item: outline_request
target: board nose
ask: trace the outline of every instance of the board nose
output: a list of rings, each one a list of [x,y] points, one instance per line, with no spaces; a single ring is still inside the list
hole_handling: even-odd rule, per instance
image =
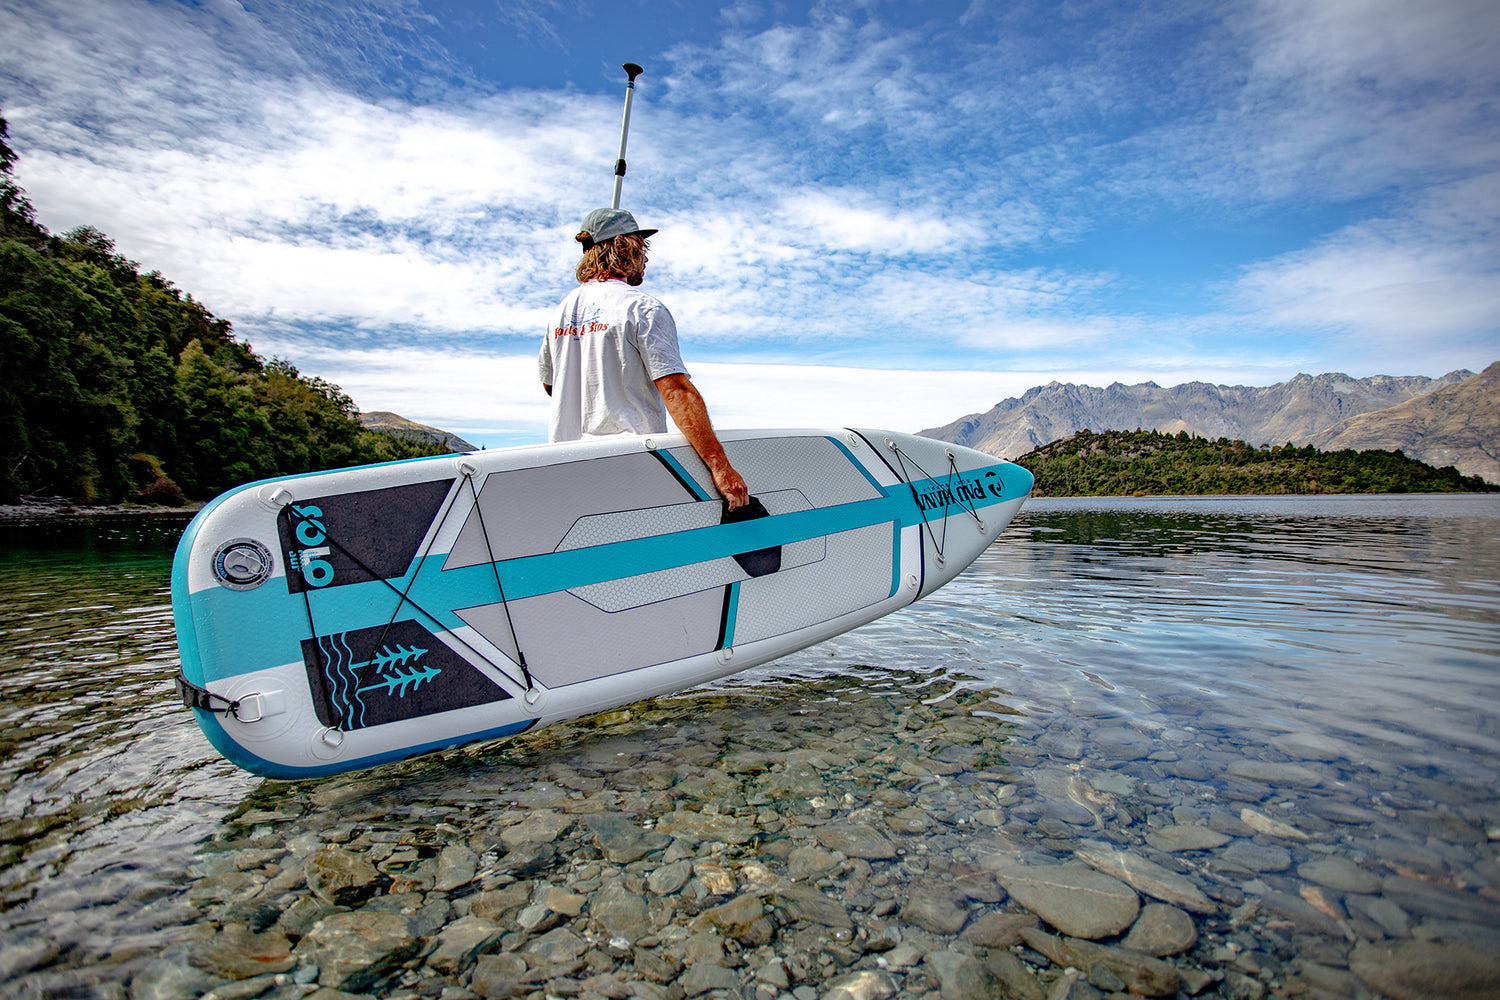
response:
[[[887,463],[911,486],[922,540],[923,581],[919,596],[924,596],[953,579],[978,557],[1012,520],[1032,488],[1034,478],[1027,469],[988,454],[948,442],[913,435],[886,432],[873,439],[881,443]]]

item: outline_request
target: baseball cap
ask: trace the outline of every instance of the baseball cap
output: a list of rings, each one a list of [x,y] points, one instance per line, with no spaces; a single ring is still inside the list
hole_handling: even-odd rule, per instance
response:
[[[632,214],[628,211],[616,208],[601,208],[590,212],[583,221],[579,230],[588,237],[582,241],[584,250],[588,250],[595,244],[604,242],[617,236],[632,234],[645,238],[658,233],[658,229],[640,229]]]

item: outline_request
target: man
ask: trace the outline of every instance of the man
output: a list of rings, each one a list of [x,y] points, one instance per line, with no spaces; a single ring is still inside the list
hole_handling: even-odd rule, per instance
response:
[[[555,442],[620,433],[665,433],[667,413],[711,472],[715,486],[731,510],[749,502],[748,487],[731,465],[712,427],[704,401],[689,379],[680,357],[674,319],[657,298],[639,290],[647,261],[647,238],[658,231],[640,229],[630,212],[620,209],[598,209],[588,214],[576,239],[583,246],[583,258],[575,272],[581,285],[560,303],[539,353],[540,378],[552,401],[548,439]]]

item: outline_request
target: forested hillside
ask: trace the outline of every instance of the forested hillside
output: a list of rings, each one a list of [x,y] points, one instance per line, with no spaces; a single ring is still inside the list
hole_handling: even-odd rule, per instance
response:
[[[1173,436],[1154,431],[1086,431],[1049,444],[1015,460],[1035,474],[1034,496],[1191,495],[1452,492],[1494,492],[1500,489],[1478,477],[1462,475],[1451,466],[1439,470],[1395,451],[1320,451],[1311,447],[1282,446],[1257,448],[1224,438],[1213,441],[1181,432]]]
[[[86,226],[56,237],[36,222],[32,206],[14,180],[15,155],[0,117],[0,503],[26,495],[64,495],[84,502],[129,500],[175,504],[186,498],[204,499],[240,483],[269,476],[440,453],[434,446],[362,428],[354,404],[339,388],[276,359],[266,362],[233,336],[231,326],[157,273],[122,257],[106,235]]]

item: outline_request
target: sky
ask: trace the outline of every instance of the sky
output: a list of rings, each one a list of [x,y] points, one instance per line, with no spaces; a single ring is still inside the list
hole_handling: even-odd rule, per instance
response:
[[[622,202],[654,236],[646,285],[675,315],[685,359],[718,427],[934,428],[1049,382],[1268,385],[1302,374],[1439,375],[1500,360],[1500,5],[1491,0],[1400,0],[695,2],[664,0],[0,0],[0,107],[19,158],[15,178],[52,232],[89,224],[222,318],[263,358],[278,357],[343,388],[363,411],[390,410],[490,448],[545,441],[547,410],[534,359],[553,306],[573,287],[578,221],[611,198],[629,60],[646,68],[635,89]]]

